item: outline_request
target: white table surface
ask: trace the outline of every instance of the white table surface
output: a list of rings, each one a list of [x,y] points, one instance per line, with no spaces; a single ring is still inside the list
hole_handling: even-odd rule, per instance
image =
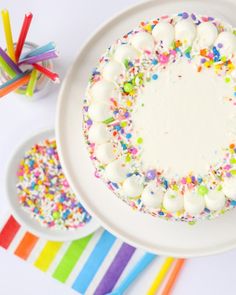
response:
[[[138,0],[121,0],[117,1],[107,0],[39,0],[35,1],[25,0],[18,1],[14,0],[1,0],[0,9],[7,8],[10,12],[14,37],[17,38],[23,18],[25,12],[32,11],[34,17],[28,38],[38,44],[44,44],[51,40],[55,41],[61,53],[61,57],[55,63],[55,68],[63,79],[67,69],[74,60],[79,49],[89,34],[93,33],[94,29],[104,21],[128,5],[134,4]],[[24,98],[13,94],[0,100],[0,216],[6,213],[8,208],[5,196],[4,180],[6,163],[17,144],[33,133],[43,128],[49,128],[54,126],[55,110],[59,85],[53,85],[51,92],[46,98],[37,101],[31,102]],[[174,289],[174,295],[190,295],[209,294],[220,295],[225,294],[230,295],[236,294],[235,276],[236,250],[216,256],[192,259],[188,260]],[[7,295],[20,294],[28,295],[55,294],[77,294],[68,287],[63,285],[24,262],[0,249],[0,295]],[[127,294],[142,295],[150,284],[150,279],[155,271],[155,261],[147,272],[132,286]],[[5,43],[3,36],[2,24],[0,22],[0,43],[3,47]]]

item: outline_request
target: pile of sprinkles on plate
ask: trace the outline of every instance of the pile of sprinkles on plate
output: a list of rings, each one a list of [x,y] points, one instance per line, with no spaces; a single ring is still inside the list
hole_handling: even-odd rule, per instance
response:
[[[17,195],[22,208],[42,225],[52,229],[63,230],[72,230],[83,226],[90,221],[91,217],[79,202],[76,196],[72,191],[65,177],[60,163],[55,139],[48,139],[43,142],[34,145],[31,149],[26,152],[24,157],[21,161],[17,173],[18,180],[17,187]]]
[[[199,73],[210,68],[227,83],[232,83],[232,96],[225,99],[226,103],[236,104],[236,70],[235,66],[236,32],[231,26],[212,17],[195,15],[185,12],[175,15],[165,16],[146,22],[141,22],[139,27],[129,32],[110,46],[104,55],[100,58],[98,67],[94,69],[91,76],[84,101],[83,113],[84,117],[84,134],[90,157],[96,169],[95,175],[103,180],[114,193],[134,209],[170,220],[179,220],[193,223],[199,219],[210,219],[222,214],[236,206],[236,185],[232,181],[236,174],[236,155],[235,142],[229,142],[229,146],[223,147],[224,157],[217,163],[210,166],[207,175],[179,175],[174,178],[167,177],[161,167],[154,167],[147,171],[142,168],[142,157],[143,139],[134,128],[132,121],[132,114],[137,106],[137,98],[140,91],[150,80],[157,80],[162,71],[170,64],[183,60],[193,64]],[[197,29],[202,39],[197,39]],[[187,193],[189,198],[184,200]],[[220,197],[215,201],[215,196]],[[190,211],[186,210],[187,205]],[[193,204],[196,200],[198,204]]]

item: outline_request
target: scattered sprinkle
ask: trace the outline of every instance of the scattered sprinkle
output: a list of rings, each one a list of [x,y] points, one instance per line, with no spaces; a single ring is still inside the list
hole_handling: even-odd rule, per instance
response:
[[[17,187],[17,193],[19,201],[23,209],[27,212],[42,225],[52,229],[69,230],[76,229],[83,226],[90,221],[91,217],[79,202],[77,197],[72,191],[65,177],[60,163],[55,140],[51,140],[47,139],[42,143],[35,144],[31,149],[26,152],[24,157],[21,161],[17,173],[18,180]]]

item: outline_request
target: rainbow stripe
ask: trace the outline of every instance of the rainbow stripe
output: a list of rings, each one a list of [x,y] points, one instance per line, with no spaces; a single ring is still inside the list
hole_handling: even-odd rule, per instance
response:
[[[83,238],[70,242],[61,242],[47,241],[28,232],[15,220],[13,216],[10,216],[0,231],[0,246],[24,260],[27,261],[42,271],[47,273],[57,280],[68,285],[80,294],[92,294],[96,295],[113,294],[123,294],[126,290],[152,262],[156,259],[155,255],[137,249],[125,243],[123,243],[106,230],[99,230],[95,233]],[[155,283],[155,279],[154,281],[149,287]]]
[[[85,250],[88,243],[92,237],[92,235],[90,235],[86,237],[79,240],[76,240],[71,243],[67,250],[62,259],[55,270],[53,274],[53,277],[63,283],[65,283],[70,274],[84,251]]]
[[[56,256],[63,244],[63,242],[58,242],[48,241],[44,247],[36,261],[34,262],[34,266],[41,270],[41,271],[46,272],[49,268]]]
[[[55,279],[63,283],[69,284],[73,289],[79,293],[85,294],[89,288],[91,294],[102,295],[112,291],[119,279],[125,271],[134,253],[139,254],[137,249],[125,243],[122,243],[115,237],[106,230],[101,230],[96,233],[80,239],[70,242],[61,242],[45,241],[26,231],[17,222],[11,215],[0,232],[0,247],[10,250],[17,256],[26,261],[30,261],[34,266],[44,272],[51,272],[51,276]],[[111,262],[104,267],[108,254],[112,257]],[[96,282],[95,277],[102,272],[100,281]]]
[[[17,256],[24,260],[28,260],[27,259],[35,246],[38,240],[38,237],[28,232],[26,232],[16,249],[14,253]]]
[[[125,243],[124,243],[119,250],[111,264],[107,270],[104,276],[96,289],[94,293],[94,295],[99,295],[106,294],[112,291],[117,282],[125,268],[135,251],[135,248]]]
[[[5,249],[8,249],[15,236],[19,230],[20,229],[20,225],[17,222],[13,216],[10,216],[6,223],[1,231],[0,238],[0,246]]]
[[[81,271],[73,284],[72,288],[77,291],[83,294],[86,292],[92,280],[99,269],[106,256],[110,250],[116,238],[108,232],[104,231],[92,252]]]

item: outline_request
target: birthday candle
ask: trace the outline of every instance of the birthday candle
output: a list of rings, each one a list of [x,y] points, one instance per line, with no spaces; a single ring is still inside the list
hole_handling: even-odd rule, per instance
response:
[[[12,69],[15,73],[20,74],[23,72],[21,70],[14,61],[8,56],[4,50],[0,47],[0,55],[5,61]]]
[[[25,72],[27,73],[20,74],[13,78],[14,79],[9,80],[0,86],[0,97],[2,97],[11,92],[15,90],[21,86],[26,84],[29,80],[30,78],[30,74],[29,72]]]
[[[30,79],[27,86],[26,91],[26,95],[29,96],[33,96],[37,80],[37,71],[38,70],[34,69],[31,74]]]
[[[147,295],[155,295],[157,291],[162,283],[169,270],[171,266],[174,261],[174,258],[170,257],[167,257],[165,261],[156,277],[153,282],[150,288],[147,293]]]
[[[2,69],[2,73],[6,75],[6,82],[0,86],[0,97],[4,96],[10,92],[15,90],[23,85],[25,85],[24,89],[26,89],[23,93],[29,96],[33,96],[37,81],[38,72],[55,82],[59,82],[59,77],[57,73],[53,72],[49,69],[41,64],[42,62],[58,57],[58,53],[56,50],[54,42],[50,42],[42,46],[36,48],[28,52],[22,54],[22,53],[26,39],[33,16],[31,12],[25,14],[24,19],[16,45],[16,47],[14,47],[9,13],[7,9],[3,9],[1,13],[6,42],[6,52],[0,46],[0,68]],[[23,64],[27,65],[28,68],[31,67],[31,71],[26,71],[24,74],[19,66]]]
[[[38,64],[34,63],[33,64],[32,63],[33,67],[39,71],[52,80],[57,83],[59,83],[60,82],[58,74],[53,72],[42,66]]]
[[[57,53],[54,49],[54,51],[51,51],[40,54],[36,56],[28,57],[22,60],[22,59],[20,60],[19,65],[25,63],[27,64],[31,64],[39,62],[50,59],[58,57],[58,51]]]
[[[17,42],[15,54],[15,58],[18,63],[18,61],[20,56],[24,45],[29,28],[33,17],[32,13],[26,13],[25,16],[21,31],[19,37],[18,41]]]
[[[12,35],[11,27],[10,23],[10,19],[8,10],[4,9],[1,13],[2,13],[2,18],[5,35],[6,43],[7,47],[7,51],[12,60],[15,61],[15,56],[13,40]]]
[[[0,66],[4,72],[6,72],[7,75],[12,78],[16,76],[17,75],[16,73],[8,64],[3,58],[0,54]]]
[[[56,46],[54,42],[50,42],[42,46],[38,47],[34,49],[29,52],[26,52],[22,57],[22,59],[25,59],[26,57],[30,57],[34,56],[47,52],[54,50],[55,50]]]
[[[185,262],[185,259],[178,259],[176,262],[176,263],[173,270],[172,271],[167,283],[166,284],[164,290],[162,291],[162,295],[168,295],[170,294],[173,287],[182,268]]]

